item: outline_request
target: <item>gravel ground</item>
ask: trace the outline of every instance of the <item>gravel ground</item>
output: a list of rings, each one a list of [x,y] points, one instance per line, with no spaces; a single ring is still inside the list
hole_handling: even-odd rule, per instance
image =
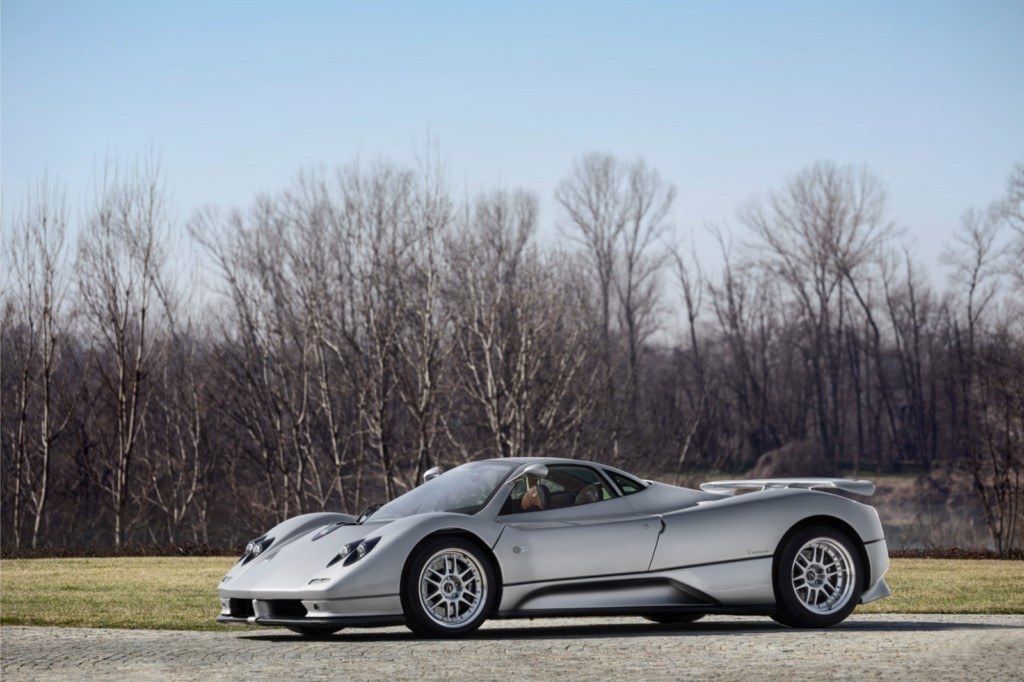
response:
[[[802,631],[785,629],[764,618],[711,617],[690,626],[658,626],[636,618],[494,621],[467,639],[442,641],[417,638],[403,628],[345,631],[325,640],[307,640],[283,630],[241,629],[234,632],[189,632],[4,626],[0,631],[0,671],[5,681],[28,679],[118,679],[152,677],[183,679],[235,679],[253,676],[279,676],[289,679],[427,679],[439,677],[465,679],[659,679],[702,678],[731,679],[773,678],[994,679],[1024,679],[1024,616],[940,615],[858,615],[830,630]]]

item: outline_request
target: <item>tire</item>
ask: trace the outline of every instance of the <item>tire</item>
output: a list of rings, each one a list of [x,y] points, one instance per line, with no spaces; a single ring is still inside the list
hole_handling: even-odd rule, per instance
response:
[[[308,637],[326,637],[334,634],[344,628],[342,628],[326,625],[319,626],[312,625],[308,626],[285,626],[290,631]]]
[[[402,601],[407,627],[417,634],[439,637],[456,637],[476,630],[492,611],[498,588],[491,560],[475,543],[460,537],[442,536],[427,542],[415,552],[407,569],[402,591]]]
[[[667,613],[663,614],[653,614],[642,616],[647,620],[661,624],[687,624],[695,622],[703,617],[706,614],[694,613],[684,613],[674,614]]]
[[[837,528],[824,525],[817,525],[799,530],[784,543],[776,557],[773,569],[773,580],[778,611],[771,617],[777,622],[790,627],[808,628],[827,627],[841,622],[854,610],[861,596],[865,569],[856,540]]]

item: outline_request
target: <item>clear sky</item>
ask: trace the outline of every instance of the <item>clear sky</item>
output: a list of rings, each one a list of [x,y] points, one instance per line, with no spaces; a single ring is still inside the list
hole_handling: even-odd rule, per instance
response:
[[[546,230],[553,224],[552,189],[577,155],[592,149],[646,157],[680,189],[675,221],[683,231],[709,221],[730,221],[742,202],[818,158],[867,165],[888,182],[896,215],[930,265],[964,209],[996,198],[1013,163],[1024,160],[1024,1],[599,3],[595,2],[348,2],[48,1],[2,0],[2,181],[7,204],[45,171],[69,184],[74,202],[87,196],[94,167],[107,153],[133,153],[153,144],[159,151],[181,216],[204,204],[245,204],[257,191],[283,188],[301,168],[383,156],[405,162],[430,137],[437,138],[455,185],[472,193],[494,185],[529,187],[544,200]]]

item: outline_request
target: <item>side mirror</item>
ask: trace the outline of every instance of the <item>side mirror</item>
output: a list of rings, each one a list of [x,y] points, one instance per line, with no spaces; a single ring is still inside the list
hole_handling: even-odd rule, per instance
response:
[[[443,471],[440,466],[435,466],[426,471],[423,475],[423,481],[428,482],[433,479],[438,477]]]
[[[528,475],[535,476],[539,478],[545,478],[548,474],[548,470],[547,466],[541,463],[534,463],[526,467],[522,474],[523,476]]]

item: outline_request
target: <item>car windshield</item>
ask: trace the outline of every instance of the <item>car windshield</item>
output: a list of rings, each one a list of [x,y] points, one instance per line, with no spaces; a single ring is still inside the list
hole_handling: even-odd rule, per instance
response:
[[[514,465],[498,462],[475,462],[465,464],[444,473],[373,511],[364,521],[369,522],[390,521],[418,514],[434,512],[447,512],[472,514],[480,510],[489,499],[495,490],[511,473]]]

